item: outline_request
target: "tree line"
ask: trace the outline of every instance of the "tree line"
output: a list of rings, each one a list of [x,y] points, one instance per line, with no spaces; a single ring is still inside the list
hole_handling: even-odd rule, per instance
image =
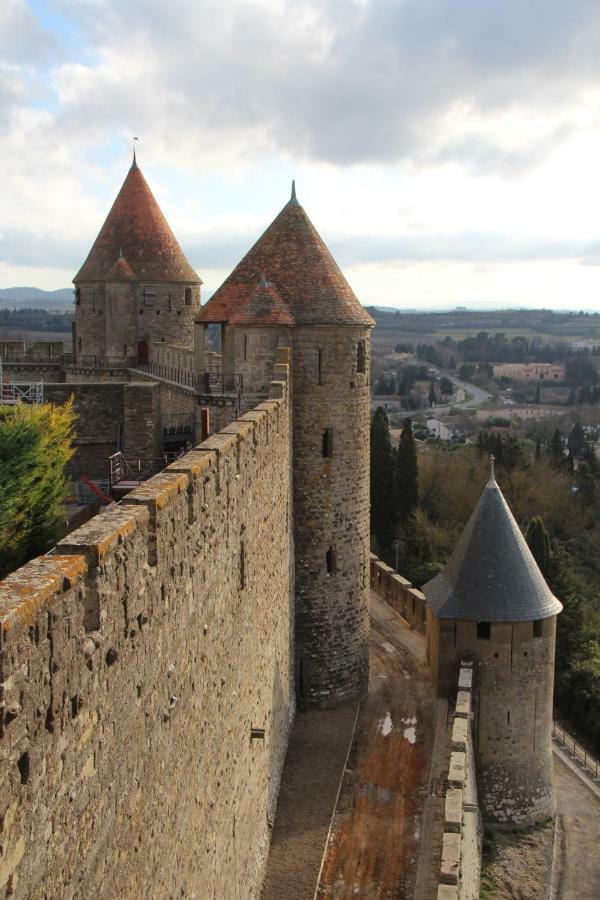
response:
[[[600,752],[600,464],[582,426],[577,423],[567,435],[556,429],[547,442],[517,439],[514,435],[482,431],[475,444],[452,447],[429,446],[428,452],[417,456],[411,423],[405,422],[398,450],[392,446],[386,412],[377,410],[373,417],[371,458],[372,546],[374,551],[418,587],[436,575],[448,560],[489,476],[489,457],[492,452],[496,460],[496,476],[546,580],[565,608],[558,618],[556,661],[555,700],[558,712],[596,753]]]

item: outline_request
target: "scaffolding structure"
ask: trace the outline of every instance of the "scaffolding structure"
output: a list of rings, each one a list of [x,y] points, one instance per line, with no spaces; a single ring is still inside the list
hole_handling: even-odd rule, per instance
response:
[[[3,372],[2,360],[0,357],[0,405],[14,405],[19,403],[40,404],[44,403],[43,381],[29,382],[12,382],[8,380],[8,375]]]

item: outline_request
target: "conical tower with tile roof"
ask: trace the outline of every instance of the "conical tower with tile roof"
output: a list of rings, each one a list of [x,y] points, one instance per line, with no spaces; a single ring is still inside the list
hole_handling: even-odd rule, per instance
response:
[[[153,344],[162,343],[193,350],[193,322],[200,303],[201,280],[188,262],[154,197],[134,157],[133,163],[88,256],[74,279],[76,300],[74,350],[78,358],[92,357],[131,362],[151,360]]]
[[[422,588],[428,602],[427,655],[440,696],[452,699],[456,692],[460,661],[466,658],[474,661],[474,745],[479,787],[485,818],[499,825],[528,825],[546,818],[554,811],[551,741],[556,619],[563,606],[549,589],[493,475],[493,463],[491,476],[444,570]]]
[[[292,190],[289,202],[199,313],[199,366],[203,366],[204,329],[210,324],[221,325],[224,373],[241,376],[245,393],[257,399],[265,392],[272,374],[277,345],[292,347],[293,481],[293,511],[295,558],[295,653],[297,697],[302,706],[332,706],[366,692],[368,677],[369,451],[369,398],[370,330],[374,322],[359,302]]]

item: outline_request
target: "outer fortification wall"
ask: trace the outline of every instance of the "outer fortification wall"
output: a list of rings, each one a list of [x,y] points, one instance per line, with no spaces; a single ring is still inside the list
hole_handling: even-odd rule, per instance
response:
[[[293,624],[289,406],[284,382],[271,390],[277,394],[128,495],[124,501],[72,533],[48,555],[28,563],[0,584],[1,741],[0,745],[0,898],[148,897],[255,898],[259,893],[293,708]]]
[[[82,383],[44,384],[44,399],[55,404],[61,404],[73,397],[74,410],[78,417],[75,425],[76,435],[74,442],[76,452],[69,465],[69,472],[76,477],[82,474],[92,478],[108,478],[108,458],[122,446],[130,460],[141,459],[145,461],[156,459],[160,456],[160,422],[161,418],[160,387],[157,383],[123,382]]]

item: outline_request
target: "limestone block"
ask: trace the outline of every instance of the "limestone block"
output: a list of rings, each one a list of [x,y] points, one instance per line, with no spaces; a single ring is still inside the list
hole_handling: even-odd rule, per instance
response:
[[[457,885],[459,880],[460,868],[461,840],[461,835],[456,833],[444,833],[443,838],[440,871],[440,880],[445,884]]]
[[[466,775],[466,756],[464,752],[460,751],[451,751],[448,779],[449,783],[458,787],[462,787],[465,781]]]
[[[438,887],[437,900],[458,900],[458,887],[453,885],[440,884]]]
[[[452,736],[452,747],[456,750],[465,750],[468,738],[469,724],[468,720],[464,718],[455,718],[453,725]]]
[[[444,831],[447,832],[459,833],[461,828],[462,821],[463,801],[463,792],[461,789],[451,788],[446,792],[444,819]]]
[[[456,701],[455,714],[456,717],[466,718],[470,715],[471,709],[471,692],[464,690],[458,692]]]
[[[472,687],[472,680],[473,674],[472,669],[469,669],[461,667],[459,677],[458,686],[459,690],[470,691]]]

